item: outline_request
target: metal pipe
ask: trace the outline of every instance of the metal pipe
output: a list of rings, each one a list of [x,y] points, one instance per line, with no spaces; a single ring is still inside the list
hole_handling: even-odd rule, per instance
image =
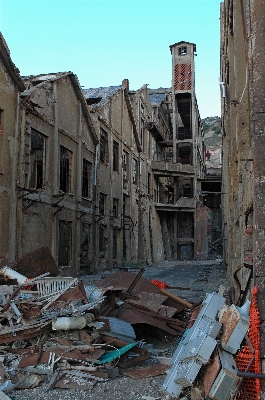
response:
[[[237,371],[237,376],[245,378],[254,378],[263,379],[265,378],[265,374],[263,373],[257,373],[242,371]]]

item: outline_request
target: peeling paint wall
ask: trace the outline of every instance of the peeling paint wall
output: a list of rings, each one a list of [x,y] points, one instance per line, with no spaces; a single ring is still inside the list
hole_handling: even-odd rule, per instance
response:
[[[222,2],[221,8],[221,81],[224,82],[225,96],[222,100],[223,150],[223,185],[224,257],[230,284],[234,286],[233,274],[238,266],[246,265],[253,269],[253,275],[252,286],[256,284],[259,290],[258,296],[262,323],[262,348],[261,352],[263,356],[265,347],[264,332],[264,296],[265,290],[264,281],[265,219],[264,198],[265,194],[264,185],[264,145],[264,91],[265,86],[264,63],[265,46],[264,29],[265,13],[263,0],[252,0],[245,2],[235,0]],[[239,277],[243,291],[246,285],[248,275],[243,268]]]

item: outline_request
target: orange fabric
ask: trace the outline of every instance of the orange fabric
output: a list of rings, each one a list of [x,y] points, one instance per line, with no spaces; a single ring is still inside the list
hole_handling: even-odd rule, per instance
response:
[[[251,301],[250,306],[250,320],[248,334],[249,339],[251,346],[248,344],[243,347],[236,358],[237,367],[239,371],[245,371],[257,373],[261,373],[262,371],[261,367],[260,352],[260,316],[258,308],[258,301],[257,296],[258,292],[258,288],[254,286],[252,293]],[[262,388],[261,387],[261,380],[257,378],[245,378],[239,390],[237,395],[237,399],[244,400],[260,400]]]
[[[157,280],[150,280],[151,282],[152,283],[161,289],[165,289],[169,287],[168,286],[165,282]]]

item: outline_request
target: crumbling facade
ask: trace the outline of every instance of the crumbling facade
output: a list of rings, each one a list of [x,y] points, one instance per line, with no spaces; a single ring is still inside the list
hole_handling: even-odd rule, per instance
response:
[[[94,162],[97,139],[87,106],[76,76],[71,73],[59,73],[27,77],[23,81],[17,77],[22,92],[13,94],[12,102],[18,109],[12,110],[7,101],[2,106],[5,117],[3,124],[3,135],[4,145],[1,149],[6,168],[8,164],[12,166],[9,185],[11,203],[7,209],[1,206],[1,215],[6,224],[1,224],[1,238],[10,236],[10,244],[5,240],[1,240],[2,254],[11,262],[23,255],[42,246],[49,246],[58,265],[67,275],[77,273],[81,264],[94,264],[95,260],[93,249],[94,203]],[[17,119],[13,122],[12,157],[7,148],[9,116]],[[10,161],[6,158],[9,153]]]
[[[170,47],[172,55],[172,79],[173,85],[170,91],[164,91],[164,97],[160,102],[160,115],[166,123],[168,130],[164,138],[160,142],[164,150],[152,160],[152,168],[156,182],[155,207],[160,219],[165,259],[170,260],[182,260],[205,259],[208,255],[208,240],[207,231],[210,219],[208,210],[199,200],[198,192],[201,188],[200,182],[204,177],[205,172],[203,138],[203,133],[195,94],[194,67],[194,54],[196,50],[196,44],[185,42],[178,42]],[[150,96],[157,96],[160,91],[151,91]]]
[[[14,259],[15,255],[16,231],[16,219],[17,195],[16,190],[18,154],[19,118],[19,95],[25,88],[24,84],[19,74],[18,70],[13,63],[11,59],[9,50],[3,37],[0,33],[0,82],[1,86],[0,107],[0,200],[0,233],[1,237],[0,244],[0,258]]]
[[[67,274],[77,273],[82,269],[91,272],[123,265],[149,264],[169,260],[185,260],[208,259],[209,245],[213,240],[213,215],[210,204],[205,204],[205,169],[203,132],[195,94],[194,63],[195,43],[179,42],[169,47],[172,54],[172,88],[151,90],[145,84],[137,91],[129,90],[129,79],[124,79],[121,85],[92,89],[81,89],[77,77],[71,72],[39,75],[20,78],[8,54],[10,67],[8,71],[17,92],[12,92],[11,100],[16,106],[4,112],[5,126],[10,115],[15,140],[11,141],[4,134],[5,147],[0,160],[2,164],[11,163],[12,169],[8,175],[10,181],[1,187],[6,196],[5,186],[12,188],[12,202],[7,203],[1,215],[11,241],[5,239],[1,253],[9,262],[42,246],[48,246],[58,266]],[[10,161],[2,159],[7,156],[6,149],[12,142],[16,151],[9,153]],[[1,122],[5,105],[1,106]],[[7,80],[3,66],[3,76]]]
[[[264,356],[265,340],[264,274],[265,248],[264,234],[265,230],[264,189],[264,95],[265,76],[264,71],[264,50],[265,46],[264,29],[265,10],[263,1],[259,0],[242,1],[238,0],[226,0],[221,5],[221,83],[223,138],[223,179],[222,188],[224,247],[224,261],[227,268],[229,282],[233,288],[231,295],[236,304],[240,304],[249,293],[251,286],[257,286],[261,321],[261,355]]]

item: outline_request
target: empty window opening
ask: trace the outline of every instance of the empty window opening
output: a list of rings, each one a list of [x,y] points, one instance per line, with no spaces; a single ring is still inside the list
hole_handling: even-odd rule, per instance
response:
[[[107,132],[102,129],[101,128],[100,141],[100,160],[103,162],[108,162],[108,137]]]
[[[192,165],[192,144],[190,143],[178,143],[177,146],[177,162],[183,164],[188,164]]]
[[[183,212],[179,213],[178,214],[178,233],[177,231],[178,238],[193,238],[194,234],[194,220],[193,213]]]
[[[178,115],[177,122],[177,139],[179,140],[192,139],[192,101],[191,94],[189,93],[178,93],[176,96],[176,103]]]
[[[88,161],[85,159],[83,159],[82,181],[82,197],[88,198],[90,196],[91,192],[91,176],[92,164]]]
[[[59,223],[59,238],[58,265],[61,266],[69,266],[71,261],[71,253],[72,233],[72,229],[71,222],[62,220],[60,220]]]
[[[113,171],[114,171],[118,172],[119,170],[119,143],[115,141],[113,141]]]
[[[187,197],[192,198],[193,196],[193,179],[191,178],[179,178],[178,181],[178,199],[182,197]]]
[[[143,118],[141,118],[140,134],[141,137],[140,138],[141,140],[142,150],[145,151],[145,142],[144,144],[145,140],[144,135],[145,123]]]
[[[123,176],[124,180],[127,181],[129,177],[128,176],[128,166],[129,154],[127,152],[123,152],[122,159]]]
[[[106,248],[106,242],[105,231],[105,227],[104,225],[100,225],[99,228],[99,257],[102,258],[105,256]]]
[[[133,159],[132,168],[132,173],[133,183],[137,184],[137,177],[138,167],[137,160],[135,159]]]
[[[101,192],[100,194],[99,201],[99,213],[102,217],[103,216],[106,214],[106,194],[105,194]]]
[[[168,177],[159,177],[158,180],[157,191],[158,189],[158,202],[162,204],[174,204],[174,178]]]
[[[89,268],[91,260],[90,259],[90,255],[89,251],[90,247],[91,229],[91,225],[85,221],[82,221],[81,223],[80,244],[80,267],[85,269]]]
[[[115,228],[113,230],[113,262],[115,263],[117,262],[117,258],[118,250],[117,252],[118,244],[118,230],[119,229]]]
[[[39,132],[34,129],[31,129],[31,140],[30,161],[31,169],[29,187],[33,189],[39,189],[43,187],[44,183],[44,177],[45,155],[45,136]]]
[[[3,122],[4,110],[0,109],[0,138],[3,137],[4,133],[3,126]]]
[[[62,146],[60,146],[60,190],[66,193],[70,193],[71,191],[71,178],[72,158],[72,152],[68,150],[68,149]]]
[[[113,198],[113,212],[112,210],[113,217],[117,219],[119,214],[119,199],[115,198]]]
[[[178,48],[178,53],[180,56],[187,55],[187,46],[182,46]]]
[[[151,195],[151,175],[148,171],[147,179],[147,183],[148,195]]]

